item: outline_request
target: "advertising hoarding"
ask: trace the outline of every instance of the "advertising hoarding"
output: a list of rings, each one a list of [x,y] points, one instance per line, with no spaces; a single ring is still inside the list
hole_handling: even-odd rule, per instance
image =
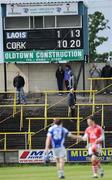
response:
[[[62,62],[73,61],[82,61],[84,58],[84,54],[82,49],[77,49],[79,50],[48,50],[32,51],[8,51],[4,53],[4,56],[5,62],[16,62],[21,63],[19,62],[26,63],[31,63],[35,62],[40,63],[44,63],[59,62],[64,61]]]
[[[44,161],[44,150],[42,149],[40,150],[19,150],[18,155],[18,159],[19,163],[43,163]],[[70,162],[90,162],[90,157],[89,157],[87,149],[83,148],[85,149],[67,149],[66,154],[67,156],[65,157],[65,161]],[[99,157],[100,160],[104,162],[112,162],[112,148],[103,148],[102,151],[101,155]],[[53,151],[51,151],[53,150],[49,151],[50,162],[55,162],[54,158],[53,157]]]
[[[88,154],[88,150],[86,149],[73,149],[73,150],[71,149],[67,151],[67,158],[68,162],[90,162],[90,158]],[[112,162],[112,148],[103,148],[100,156],[99,157],[100,160],[104,162]]]

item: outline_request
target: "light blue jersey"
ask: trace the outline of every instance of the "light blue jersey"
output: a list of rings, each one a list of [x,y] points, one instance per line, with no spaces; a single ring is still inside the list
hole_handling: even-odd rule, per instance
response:
[[[52,148],[59,148],[64,147],[65,138],[69,133],[69,131],[65,128],[60,125],[58,126],[59,125],[54,125],[48,129],[48,133],[47,136],[51,136],[52,146]]]

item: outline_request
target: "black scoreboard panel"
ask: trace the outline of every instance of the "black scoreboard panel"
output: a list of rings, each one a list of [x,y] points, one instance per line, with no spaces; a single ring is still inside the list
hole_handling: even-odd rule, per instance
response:
[[[62,28],[60,29],[45,29],[27,30],[8,30],[4,31],[4,50],[6,51],[25,50],[51,50],[58,49],[56,50],[71,49],[83,49],[83,37],[82,28]]]

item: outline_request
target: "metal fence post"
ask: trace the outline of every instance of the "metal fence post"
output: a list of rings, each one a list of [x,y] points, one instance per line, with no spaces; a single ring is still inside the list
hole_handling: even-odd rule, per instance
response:
[[[101,124],[102,128],[104,125],[104,107],[102,103],[102,111]]]
[[[20,124],[20,132],[23,126],[23,106],[21,104],[21,111]]]
[[[28,141],[29,149],[31,149],[31,119],[29,119],[28,130]]]
[[[28,135],[25,131],[25,149],[27,149],[27,142],[28,144],[27,139]]]
[[[92,86],[93,82],[92,84],[92,79],[90,79],[90,93],[89,102],[91,102],[92,98]]]
[[[77,109],[77,135],[81,134],[80,133],[80,109],[78,108],[80,108],[78,104]],[[79,141],[80,140],[77,140],[77,144]]]
[[[44,125],[44,129],[46,129],[47,125],[47,103],[48,99],[47,92],[45,92],[45,110],[44,114],[45,120]]]
[[[14,96],[13,109],[13,118],[16,113],[16,92],[15,91]]]
[[[6,151],[7,146],[6,148],[7,144],[6,146],[7,141],[6,143],[6,139],[7,137],[5,132],[4,137],[4,151]]]
[[[92,110],[92,115],[94,115],[95,109],[95,92],[93,92],[93,97]]]

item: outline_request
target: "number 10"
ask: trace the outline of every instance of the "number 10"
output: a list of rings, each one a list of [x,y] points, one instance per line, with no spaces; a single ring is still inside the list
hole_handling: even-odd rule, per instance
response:
[[[59,49],[60,48],[63,47],[63,48],[67,48],[68,44],[67,40],[62,40],[64,41],[58,40],[57,44],[58,43],[57,45]]]

